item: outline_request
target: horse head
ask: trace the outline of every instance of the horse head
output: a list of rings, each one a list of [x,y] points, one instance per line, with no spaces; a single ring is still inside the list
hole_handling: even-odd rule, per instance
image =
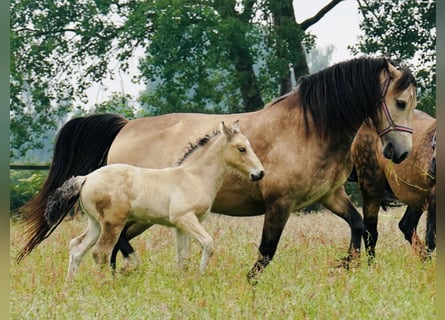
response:
[[[246,136],[245,136],[240,132],[239,123],[239,119],[233,123],[231,128],[227,127],[222,121],[221,126],[221,130],[227,138],[227,142],[224,153],[225,159],[229,166],[246,175],[252,181],[258,181],[262,179],[264,175],[264,169],[262,164],[254,152],[250,143]]]
[[[387,69],[383,71],[380,78],[382,85],[382,92],[381,107],[379,111],[379,124],[376,124],[383,146],[383,155],[395,163],[400,163],[406,158],[412,147],[412,135],[413,131],[412,127],[413,111],[417,105],[415,80],[410,71],[406,68],[394,66],[387,60]]]

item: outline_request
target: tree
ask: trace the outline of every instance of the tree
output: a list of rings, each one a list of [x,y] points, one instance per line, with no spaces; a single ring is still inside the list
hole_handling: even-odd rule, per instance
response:
[[[265,101],[289,90],[289,65],[298,76],[307,73],[304,51],[313,45],[315,38],[306,32],[307,28],[318,21],[341,0],[332,0],[314,16],[300,24],[296,23],[293,14],[292,0],[194,0],[118,1],[104,0],[68,1],[56,0],[50,1],[10,0],[11,86],[10,108],[11,131],[11,157],[18,157],[28,149],[38,146],[39,137],[50,128],[55,128],[71,111],[80,110],[88,102],[85,91],[94,82],[99,82],[106,76],[113,76],[111,65],[117,64],[124,73],[128,68],[128,62],[137,48],[145,48],[146,56],[140,63],[140,75],[135,79],[157,84],[156,88],[151,90],[139,99],[149,115],[176,111],[225,112],[251,111],[262,107]],[[125,108],[126,104],[116,104]]]
[[[363,17],[360,27],[363,33],[358,42],[352,49],[356,54],[360,52],[370,54],[384,54],[399,61],[405,62],[415,73],[420,91],[418,98],[418,107],[434,116],[435,112],[436,76],[436,5],[435,0],[376,0],[368,1],[358,0],[360,13]]]

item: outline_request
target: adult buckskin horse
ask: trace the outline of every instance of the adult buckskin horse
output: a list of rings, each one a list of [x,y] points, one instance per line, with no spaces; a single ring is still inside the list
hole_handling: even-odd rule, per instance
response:
[[[177,150],[202,132],[208,131],[222,120],[231,121],[239,119],[249,140],[268,174],[259,184],[255,184],[235,174],[229,174],[225,179],[212,207],[212,212],[234,216],[249,216],[265,214],[258,259],[248,274],[248,279],[254,281],[273,258],[283,230],[291,212],[319,202],[346,221],[351,229],[351,239],[347,261],[359,254],[364,227],[362,217],[354,207],[345,192],[343,185],[352,169],[350,148],[354,137],[363,122],[369,119],[380,133],[384,156],[396,163],[403,161],[412,148],[412,134],[411,123],[416,101],[415,80],[410,70],[384,58],[361,57],[339,63],[313,74],[300,78],[294,90],[258,111],[231,115],[185,114],[171,114],[128,121],[119,117],[107,115],[95,115],[73,120],[61,128],[56,142],[52,164],[47,180],[39,194],[24,207],[24,213],[28,227],[26,231],[27,243],[17,256],[18,261],[31,252],[51,231],[43,215],[48,194],[73,175],[85,174],[103,164],[105,157],[108,163],[125,163],[142,167],[160,168],[171,166],[178,157]],[[143,232],[147,226],[142,224],[130,225],[118,243],[125,242]]]
[[[436,119],[419,110],[415,110],[413,121],[413,148],[406,160],[399,164],[394,164],[382,156],[380,151],[382,147],[380,140],[374,128],[368,124],[362,126],[358,132],[352,145],[352,159],[363,201],[363,214],[365,229],[364,236],[365,246],[370,258],[375,257],[375,248],[378,238],[377,226],[379,209],[387,189],[399,200],[407,205],[406,211],[399,223],[399,227],[408,241],[414,246],[422,258],[429,256],[436,246],[435,235],[435,143]],[[420,218],[424,210],[428,210],[426,234],[426,249],[417,236],[416,229]]]

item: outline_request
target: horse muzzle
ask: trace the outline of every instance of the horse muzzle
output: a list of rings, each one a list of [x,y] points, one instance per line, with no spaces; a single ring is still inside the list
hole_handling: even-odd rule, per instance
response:
[[[384,157],[388,159],[393,161],[394,163],[398,164],[405,160],[409,153],[409,151],[400,151],[390,142],[385,145],[383,149],[383,153]]]

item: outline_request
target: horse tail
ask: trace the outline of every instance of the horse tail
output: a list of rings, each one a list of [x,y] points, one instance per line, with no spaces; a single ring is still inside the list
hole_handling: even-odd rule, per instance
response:
[[[53,193],[66,180],[73,176],[86,175],[90,172],[104,165],[106,160],[109,149],[116,136],[129,120],[119,115],[111,114],[98,114],[75,118],[68,121],[60,130],[56,138],[53,156],[47,178],[37,195],[24,205],[20,210],[25,225],[27,225],[25,232],[26,245],[18,253],[16,259],[18,263],[25,257],[30,254],[32,250],[46,238],[51,229],[47,221],[44,216],[44,213],[49,195]]]
[[[60,223],[72,208],[77,201],[79,199],[82,187],[86,179],[86,176],[76,176],[78,177],[73,177],[64,182],[61,187],[57,188],[48,198],[46,208],[43,215],[49,225],[50,229],[45,236],[45,238],[49,236]]]

